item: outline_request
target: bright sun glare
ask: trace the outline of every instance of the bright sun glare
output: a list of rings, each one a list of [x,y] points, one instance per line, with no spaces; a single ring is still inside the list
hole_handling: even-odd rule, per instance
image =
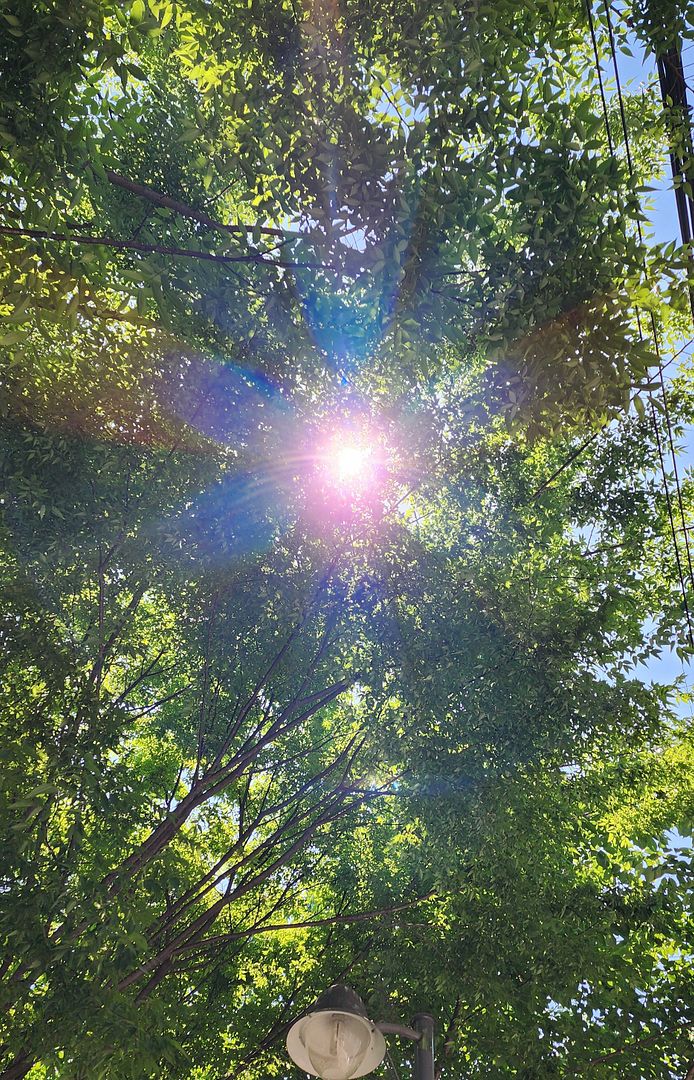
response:
[[[370,446],[364,446],[357,443],[343,443],[336,441],[329,447],[325,462],[326,470],[336,484],[346,487],[352,486],[361,488],[370,483],[373,471],[373,452]]]
[[[332,465],[337,479],[342,483],[357,483],[366,479],[370,471],[372,462],[372,452],[370,448],[362,446],[349,444],[335,448],[335,457]]]

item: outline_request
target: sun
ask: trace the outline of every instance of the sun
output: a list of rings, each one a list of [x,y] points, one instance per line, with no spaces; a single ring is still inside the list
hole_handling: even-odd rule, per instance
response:
[[[383,483],[383,452],[381,443],[376,433],[335,428],[325,439],[316,445],[315,458],[321,478],[321,485],[326,495],[342,506],[356,500],[359,504],[377,497]]]
[[[350,484],[360,485],[370,479],[373,467],[373,454],[370,448],[362,445],[348,444],[333,447],[333,459],[327,463],[338,482],[345,485]]]

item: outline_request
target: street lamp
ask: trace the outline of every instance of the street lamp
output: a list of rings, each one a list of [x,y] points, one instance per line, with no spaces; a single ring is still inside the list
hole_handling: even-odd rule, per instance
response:
[[[415,1080],[434,1080],[434,1025],[432,1017],[426,1014],[419,1014],[414,1017],[412,1027],[385,1022],[375,1023],[368,1018],[364,1004],[356,991],[337,983],[321,994],[310,1010],[293,1024],[288,1033],[286,1043],[289,1056],[301,1070],[324,1080],[353,1080],[374,1070],[382,1061],[386,1052],[385,1034],[393,1034],[415,1042]]]

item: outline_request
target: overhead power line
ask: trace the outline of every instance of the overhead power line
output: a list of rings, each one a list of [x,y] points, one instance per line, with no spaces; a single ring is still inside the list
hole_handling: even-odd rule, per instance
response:
[[[672,462],[678,511],[682,524],[689,581],[694,595],[694,575],[683,501],[660,349],[658,330],[654,314],[650,312],[650,318],[654,347],[656,354],[670,457]],[[675,516],[655,404],[651,394],[651,414],[662,477],[667,510],[690,644],[694,649],[694,633],[683,564],[680,552]],[[615,77],[617,96],[625,151],[630,178],[634,180],[634,168],[629,139],[629,134],[609,0],[604,0],[604,6],[612,65]],[[615,144],[610,128],[609,114],[604,93],[601,65],[590,0],[586,0],[586,5],[589,10],[589,23],[602,99],[607,138],[611,156],[616,159]],[[639,241],[643,247],[642,225],[637,219],[636,226]],[[643,331],[640,316],[637,311],[638,334],[643,341]]]

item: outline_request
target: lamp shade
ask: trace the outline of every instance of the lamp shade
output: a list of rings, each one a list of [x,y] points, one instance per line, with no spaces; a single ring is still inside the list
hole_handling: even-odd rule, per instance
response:
[[[368,1018],[362,1001],[354,991],[347,987],[336,985],[331,987],[320,996],[311,1010],[291,1027],[287,1036],[287,1049],[290,1056],[300,1069],[323,1080],[349,1080],[366,1075],[378,1066],[383,1059],[386,1049],[383,1035]]]

